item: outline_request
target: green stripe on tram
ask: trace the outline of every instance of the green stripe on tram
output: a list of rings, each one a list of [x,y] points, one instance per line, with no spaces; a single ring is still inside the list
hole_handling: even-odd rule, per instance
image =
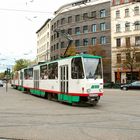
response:
[[[23,91],[24,91],[24,88],[22,86],[18,86],[18,90]]]
[[[79,96],[73,96],[65,94],[58,94],[58,100],[61,101],[65,101],[69,103],[78,102],[79,102],[80,98]]]
[[[44,97],[45,96],[45,92],[39,90],[31,89],[30,90],[31,94],[32,94]]]

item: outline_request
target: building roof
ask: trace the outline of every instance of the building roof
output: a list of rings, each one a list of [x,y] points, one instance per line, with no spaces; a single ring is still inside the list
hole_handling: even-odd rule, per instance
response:
[[[45,23],[40,27],[41,28],[37,30],[36,33],[37,33],[42,30],[43,27],[44,29],[45,25],[52,19],[47,19]]]
[[[79,8],[79,5],[81,7],[82,6],[83,7],[93,5],[99,4],[100,3],[109,2],[112,0],[77,0],[77,1],[63,5],[56,11],[55,10],[54,15],[55,15],[71,10],[77,8]]]

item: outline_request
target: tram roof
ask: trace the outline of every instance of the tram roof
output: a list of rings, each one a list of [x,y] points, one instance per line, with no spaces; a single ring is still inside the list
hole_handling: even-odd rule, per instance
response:
[[[73,58],[78,57],[89,58],[93,58],[97,59],[98,58],[103,58],[101,56],[97,56],[88,54],[78,54],[80,55],[70,56],[71,57],[75,57]]]
[[[25,69],[33,68],[35,66],[42,65],[46,63],[51,63],[59,61],[66,59],[76,58],[80,57],[85,58],[91,58],[96,59],[103,58],[101,56],[97,56],[88,54],[77,54],[79,55],[71,56],[67,57],[58,59],[56,60],[51,61],[42,63],[43,64],[39,64],[32,66],[24,68]]]
[[[66,59],[76,58],[80,57],[85,58],[92,58],[96,59],[103,58],[101,56],[97,56],[88,54],[78,54],[78,55],[66,57],[58,59],[52,61],[46,62],[44,63],[51,63],[55,62]],[[44,64],[39,64],[41,65],[45,64],[43,63]]]

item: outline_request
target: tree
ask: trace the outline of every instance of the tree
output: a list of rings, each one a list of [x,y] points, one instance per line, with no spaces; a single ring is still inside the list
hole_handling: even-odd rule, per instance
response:
[[[122,65],[124,69],[128,69],[130,71],[131,75],[131,83],[133,80],[133,75],[134,69],[138,69],[136,68],[140,67],[140,49],[136,48],[138,47],[130,46],[125,46],[122,48],[124,48],[122,52],[126,54],[126,60],[125,58],[122,62]]]
[[[18,71],[22,69],[23,68],[27,67],[30,63],[30,60],[22,59],[18,59],[20,60],[17,60],[15,65],[14,66],[14,71]]]
[[[102,49],[101,46],[100,47],[97,43],[95,46],[90,45],[89,47],[88,45],[88,52],[87,50],[88,54],[97,55],[104,57],[106,56],[106,54],[105,50]]]
[[[68,49],[66,53],[66,56],[72,56],[76,55],[76,49],[74,44],[72,44]]]
[[[6,73],[2,72],[0,74],[0,79],[4,79],[5,78],[5,74]]]

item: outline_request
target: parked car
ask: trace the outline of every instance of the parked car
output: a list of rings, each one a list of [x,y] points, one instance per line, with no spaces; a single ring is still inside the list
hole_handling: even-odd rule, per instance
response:
[[[4,85],[2,80],[0,80],[0,87],[3,87]]]
[[[140,90],[140,81],[137,81],[133,82],[129,84],[127,84],[121,85],[121,89],[124,90],[133,89]]]

